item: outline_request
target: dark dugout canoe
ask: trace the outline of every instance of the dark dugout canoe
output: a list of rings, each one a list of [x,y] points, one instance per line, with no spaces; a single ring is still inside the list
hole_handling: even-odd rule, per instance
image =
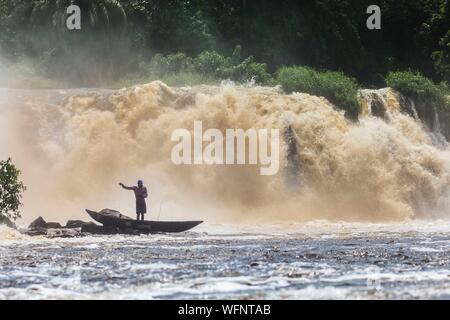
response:
[[[91,218],[107,227],[113,227],[119,230],[127,231],[131,229],[131,230],[143,233],[173,233],[187,231],[202,223],[204,221],[138,221],[130,217],[124,215],[117,211],[109,209],[104,209],[99,212],[86,209],[86,211],[91,217]]]

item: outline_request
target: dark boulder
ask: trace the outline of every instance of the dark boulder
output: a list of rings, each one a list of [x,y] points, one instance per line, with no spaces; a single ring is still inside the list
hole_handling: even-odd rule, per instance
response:
[[[80,228],[84,225],[89,224],[95,224],[91,222],[86,222],[79,220],[68,220],[66,224],[65,228]]]
[[[47,228],[50,229],[58,229],[62,228],[61,224],[56,222],[47,222],[46,225]]]
[[[47,224],[45,220],[40,216],[31,223],[28,228],[30,229],[43,228],[47,228]]]
[[[28,228],[31,229],[41,228],[48,229],[57,229],[62,228],[61,224],[57,222],[47,222],[40,216],[31,223]]]
[[[6,225],[6,226],[14,229],[18,229],[17,228],[14,222],[13,222],[7,217],[1,214],[0,215],[0,225]]]

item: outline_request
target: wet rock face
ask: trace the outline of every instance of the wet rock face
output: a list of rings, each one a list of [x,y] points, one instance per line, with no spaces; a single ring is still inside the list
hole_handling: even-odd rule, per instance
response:
[[[299,148],[300,144],[295,130],[291,124],[288,124],[283,133],[283,139],[287,146],[286,155],[287,164],[286,168],[286,183],[291,187],[296,187],[300,185],[300,176],[301,164],[299,158]]]
[[[0,215],[0,225],[6,225],[6,226],[14,229],[18,229],[17,228],[14,222],[13,222],[7,217],[1,214]]]
[[[381,118],[386,118],[386,111],[384,101],[377,95],[373,95],[373,99],[371,102],[371,107],[372,115]]]
[[[410,116],[416,119],[418,118],[417,109],[416,111],[415,106],[413,100],[406,97],[400,94],[397,94],[399,102],[402,112],[404,112]]]

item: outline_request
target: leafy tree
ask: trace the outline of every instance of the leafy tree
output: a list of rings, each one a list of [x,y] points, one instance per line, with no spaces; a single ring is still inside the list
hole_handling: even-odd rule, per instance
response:
[[[19,208],[22,206],[21,198],[22,200],[22,193],[27,189],[24,185],[19,179],[20,172],[14,165],[10,159],[4,161],[0,161],[0,214],[15,220],[21,217]]]
[[[433,53],[433,58],[435,62],[435,70],[439,73],[441,77],[447,81],[450,81],[450,29],[445,36],[441,39],[440,43],[442,50]]]

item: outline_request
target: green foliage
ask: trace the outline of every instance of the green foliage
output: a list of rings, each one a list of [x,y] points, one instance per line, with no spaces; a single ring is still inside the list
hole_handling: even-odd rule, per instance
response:
[[[268,83],[271,79],[271,75],[267,72],[265,64],[255,62],[253,57],[248,57],[241,62],[239,45],[237,46],[231,58],[227,57],[215,51],[204,51],[194,57],[190,57],[183,53],[168,54],[168,55],[157,54],[151,59],[149,63],[141,63],[140,70],[136,78],[142,80],[146,79],[161,80],[171,85],[193,85],[202,83],[218,83],[222,80],[232,80],[241,83],[253,80],[257,83],[262,84]],[[193,83],[188,83],[189,79]]]
[[[232,67],[232,63],[231,59],[223,56],[215,51],[204,51],[198,55],[194,60],[195,69],[202,73],[215,75],[217,77],[225,77],[227,73],[226,70]]]
[[[250,56],[238,64],[233,66],[225,71],[225,74],[229,74],[231,79],[237,81],[248,81],[253,80],[257,83],[261,84],[265,84],[269,83],[271,79],[271,75],[267,72],[267,68],[265,63],[259,63],[255,62],[253,56]]]
[[[367,7],[374,3],[370,0],[325,0],[309,1],[287,0],[280,2],[267,0],[253,1],[232,0],[228,1],[182,0],[58,0],[0,0],[0,54],[15,63],[24,60],[31,60],[43,70],[43,76],[52,78],[61,86],[105,86],[127,75],[142,72],[141,64],[149,65],[150,53],[160,53],[164,58],[180,51],[192,59],[193,66],[177,66],[177,61],[161,61],[163,71],[167,62],[171,68],[179,69],[184,73],[207,72],[208,76],[231,79],[235,81],[247,81],[253,76],[258,83],[271,83],[269,73],[284,65],[304,65],[320,70],[339,70],[356,78],[365,85],[378,86],[383,84],[382,76],[389,71],[412,68],[436,81],[450,81],[450,36],[448,22],[450,18],[450,0],[385,0],[378,3],[382,12],[382,29],[373,31],[366,29]],[[82,14],[82,31],[69,31],[65,26],[65,8],[72,3],[80,6]]]
[[[239,82],[245,82],[253,80],[257,83],[262,84],[266,84],[271,78],[270,74],[267,71],[266,63],[256,63],[251,55],[242,61],[241,60],[241,51],[240,46],[237,45],[231,57],[226,57],[214,51],[205,51],[200,54],[193,60],[194,64],[195,70],[202,73],[211,75],[219,79],[230,79]]]
[[[399,71],[397,72],[390,72],[386,78],[386,84],[404,95],[413,99],[416,104],[416,109],[420,119],[426,123],[432,130],[438,129],[442,131],[447,138],[450,134],[450,101],[446,95],[449,93],[449,85],[444,82],[437,85],[430,79],[425,77],[420,73],[409,71]],[[437,114],[444,128],[436,128],[435,116]]]
[[[0,214],[15,220],[20,217],[20,210],[19,210],[22,205],[21,199],[22,197],[22,193],[27,189],[24,185],[19,179],[20,172],[14,165],[10,159],[4,161],[0,161]]]
[[[435,63],[435,68],[438,73],[442,76],[442,78],[446,79],[450,82],[450,29],[446,34],[440,41],[440,46],[441,50],[433,52],[432,57]]]
[[[446,85],[443,83],[438,86],[432,80],[425,77],[421,74],[410,71],[400,71],[396,72],[390,72],[386,78],[386,85],[396,90],[422,104],[426,102],[430,103],[439,108],[446,108],[448,104],[445,94],[445,89]]]
[[[450,96],[450,86],[448,82],[444,81],[443,81],[438,84],[439,91],[440,89],[445,95]]]
[[[193,65],[192,58],[188,57],[185,53],[178,53],[174,54],[170,54],[165,56],[161,54],[157,54],[151,59],[150,64],[147,68],[150,72],[155,74],[161,76],[165,74],[171,74],[183,72],[188,71],[193,69]]]
[[[294,67],[283,67],[278,71],[276,80],[286,92],[302,92],[324,97],[341,109],[345,110],[346,115],[353,118],[357,116],[359,109],[357,98],[358,85],[356,81],[340,72],[326,71],[320,72],[307,67],[296,66]]]

